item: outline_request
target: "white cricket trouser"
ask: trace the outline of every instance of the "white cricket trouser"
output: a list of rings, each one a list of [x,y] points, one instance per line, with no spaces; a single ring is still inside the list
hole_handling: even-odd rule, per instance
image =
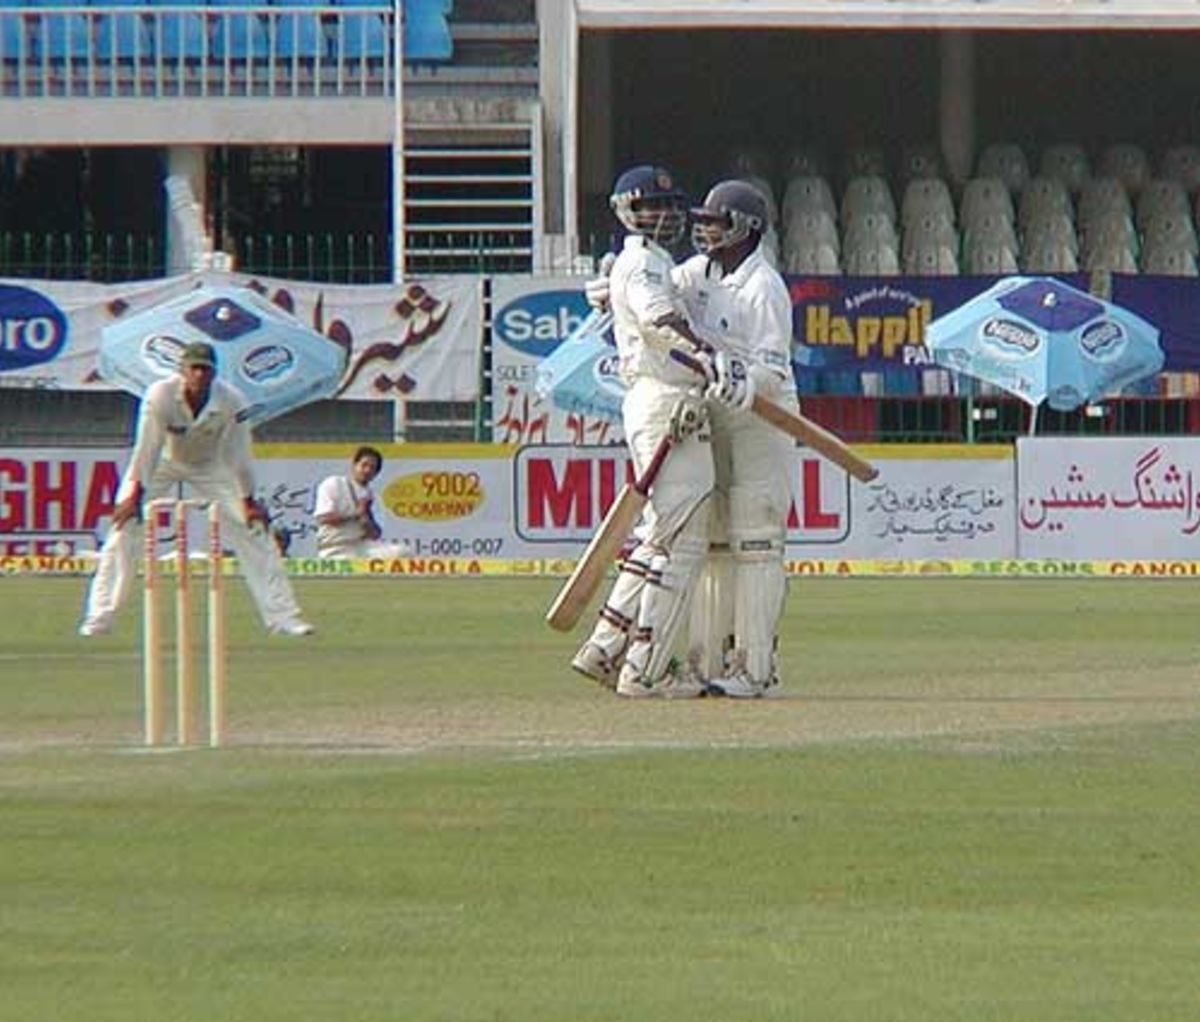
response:
[[[694,435],[673,446],[654,483],[637,532],[638,543],[625,561],[590,639],[614,662],[622,656],[637,676],[650,683],[658,680],[666,670],[680,622],[690,602],[694,582],[707,545],[708,500],[715,479],[708,440]],[[671,412],[689,389],[644,377],[636,379],[623,401],[624,428],[634,465],[639,475],[646,469],[663,437],[668,434]]]
[[[787,584],[784,564],[787,514],[791,499],[791,483],[799,462],[793,439],[748,411],[735,411],[718,406],[711,408],[712,448],[716,476],[711,536],[716,548],[705,568],[690,622],[689,650],[707,673],[717,667],[745,669],[756,682],[774,681],[778,623],[783,611]],[[799,408],[794,393],[783,388],[764,395],[794,413]]]
[[[276,545],[265,530],[247,528],[242,497],[230,483],[203,475],[189,474],[168,463],[162,467],[145,490],[142,502],[174,497],[180,482],[188,484],[187,499],[219,501],[222,540],[232,548],[243,576],[265,626],[269,629],[301,615]],[[119,529],[110,529],[99,555],[98,564],[89,589],[85,612],[87,620],[110,620],[124,603],[136,577],[138,559],[143,553],[143,524],[132,518]]]

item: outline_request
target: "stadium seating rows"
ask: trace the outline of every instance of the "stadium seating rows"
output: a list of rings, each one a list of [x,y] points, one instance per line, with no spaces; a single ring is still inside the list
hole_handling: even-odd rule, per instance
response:
[[[938,154],[927,146],[907,146],[892,174],[882,149],[867,147],[846,155],[840,197],[823,159],[801,149],[790,156],[781,201],[777,206],[769,162],[759,153],[736,153],[729,170],[759,184],[778,213],[780,268],[790,273],[892,275],[984,274],[1101,271],[1197,276],[1200,247],[1196,224],[1200,208],[1200,146],[1179,145],[1165,152],[1157,164],[1135,143],[1117,143],[1104,148],[1093,160],[1084,147],[1070,142],[1047,145],[1034,163],[1018,143],[991,144],[981,152],[972,176],[958,189],[951,184]]]
[[[0,59],[6,62],[73,61],[182,60],[281,58],[383,58],[391,44],[382,11],[390,12],[394,5],[384,0],[295,0],[253,3],[246,0],[202,0],[196,4],[180,0],[110,0],[95,2],[0,0]],[[405,29],[404,58],[410,61],[446,61],[453,57],[453,45],[447,18],[452,0],[404,0]]]

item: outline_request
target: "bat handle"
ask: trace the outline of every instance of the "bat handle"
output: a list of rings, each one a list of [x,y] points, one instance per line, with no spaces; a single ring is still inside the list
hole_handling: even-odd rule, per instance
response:
[[[633,489],[643,496],[648,496],[649,491],[658,475],[673,444],[673,440],[668,434],[660,440],[649,463],[644,470],[633,483]]]

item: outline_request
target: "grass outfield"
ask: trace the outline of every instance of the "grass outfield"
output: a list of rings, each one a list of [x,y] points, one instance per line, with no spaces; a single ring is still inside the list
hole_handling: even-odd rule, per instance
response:
[[[321,633],[305,641],[265,637],[238,582],[231,585],[230,747],[219,751],[141,751],[136,611],[128,607],[116,635],[86,642],[73,636],[83,579],[0,579],[0,1021],[185,1020],[467,1022],[981,1022],[1195,1022],[1200,921],[1200,627],[1191,583],[998,580],[802,580],[793,585],[785,631],[785,695],[757,702],[622,703],[564,668],[576,641],[541,625],[553,580],[301,580],[300,597]]]

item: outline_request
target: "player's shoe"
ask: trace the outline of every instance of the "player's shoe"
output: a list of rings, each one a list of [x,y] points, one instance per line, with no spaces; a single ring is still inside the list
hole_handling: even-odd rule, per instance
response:
[[[112,629],[112,621],[110,617],[104,616],[96,616],[84,620],[78,627],[78,634],[83,637],[94,637],[109,634]]]
[[[300,637],[312,635],[316,631],[314,626],[298,617],[275,624],[270,630],[272,634],[290,637]]]
[[[721,695],[731,698],[751,699],[763,697],[767,687],[764,683],[754,680],[745,670],[740,670],[720,678],[714,679],[710,684],[715,694]]]
[[[631,670],[622,670],[616,689],[617,695],[628,698],[691,699],[703,697],[709,693],[708,685],[691,667],[677,660],[672,660],[662,678],[654,682],[648,682],[640,675]]]
[[[588,640],[577,652],[571,662],[571,668],[610,690],[616,689],[617,679],[617,670],[613,662],[598,645]]]

